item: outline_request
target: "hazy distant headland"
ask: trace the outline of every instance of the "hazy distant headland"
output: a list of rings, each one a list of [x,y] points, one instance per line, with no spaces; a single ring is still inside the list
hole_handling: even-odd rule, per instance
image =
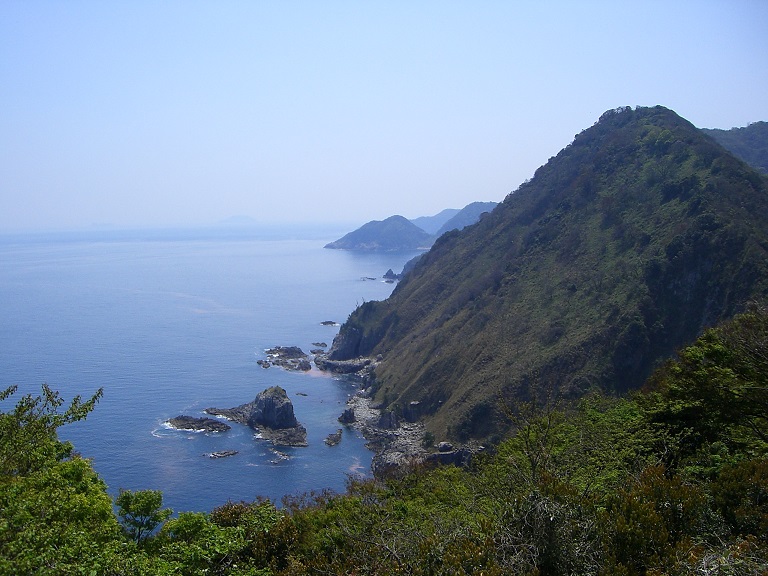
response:
[[[402,216],[396,215],[381,221],[371,221],[333,242],[327,244],[324,248],[367,251],[393,251],[426,250],[445,232],[462,229],[477,222],[483,215],[494,209],[497,203],[493,202],[474,202],[461,209],[446,209],[435,215],[409,220]]]

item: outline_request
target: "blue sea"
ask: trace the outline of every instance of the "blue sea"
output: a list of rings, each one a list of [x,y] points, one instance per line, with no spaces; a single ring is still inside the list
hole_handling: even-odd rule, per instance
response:
[[[364,253],[323,249],[350,229],[326,230],[219,229],[0,235],[0,387],[19,385],[20,393],[39,393],[42,382],[59,391],[67,401],[76,395],[89,397],[102,386],[105,394],[86,421],[63,427],[58,433],[91,461],[113,496],[121,489],[157,489],[163,491],[164,505],[176,511],[210,511],[221,503],[267,497],[279,504],[282,497],[327,489],[342,492],[350,475],[369,475],[372,455],[357,432],[345,428],[341,443],[331,448],[323,440],[342,426],[337,421],[356,385],[313,369],[306,374],[258,366],[268,347],[299,346],[307,353],[317,342],[330,345],[339,327],[322,325],[323,321],[343,322],[356,307],[366,301],[386,299],[395,286],[381,279],[388,268],[398,272],[415,253]],[[291,397],[298,420],[308,429],[308,448],[274,448],[248,428],[234,423],[231,431],[217,434],[168,429],[164,422],[177,415],[203,416],[205,407],[228,408],[251,401],[261,390],[278,384]],[[221,450],[238,450],[235,456],[213,460],[205,455]]]

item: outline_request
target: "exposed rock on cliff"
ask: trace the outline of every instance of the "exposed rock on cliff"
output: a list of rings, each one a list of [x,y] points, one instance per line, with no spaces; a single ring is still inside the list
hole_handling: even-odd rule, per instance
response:
[[[372,404],[367,394],[363,392],[352,397],[348,402],[348,406],[339,421],[358,429],[367,441],[367,447],[374,452],[371,469],[375,476],[383,475],[403,465],[424,461],[427,455],[422,446],[425,429],[422,423],[397,422],[391,429],[382,427],[382,412]],[[388,425],[394,422],[383,422]]]
[[[307,446],[306,430],[297,420],[294,413],[293,405],[283,388],[275,386],[265,390],[257,395],[254,401],[230,409],[208,408],[204,411],[209,414],[223,416],[231,420],[248,426],[260,432],[264,438],[271,440],[273,444],[284,446]]]

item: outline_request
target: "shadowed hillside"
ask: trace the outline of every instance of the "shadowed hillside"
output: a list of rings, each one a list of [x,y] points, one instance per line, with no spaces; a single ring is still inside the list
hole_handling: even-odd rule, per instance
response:
[[[497,204],[496,202],[473,202],[466,206],[448,221],[437,231],[436,236],[439,236],[451,230],[462,229],[477,222],[484,214],[493,210]]]
[[[768,122],[761,121],[752,123],[745,127],[733,128],[729,130],[713,129],[703,129],[704,132],[710,136],[736,156],[749,164],[754,168],[764,174],[768,174]]]
[[[709,327],[741,310],[749,299],[768,294],[768,181],[675,113],[663,107],[609,110],[493,211],[474,226],[444,234],[384,302],[367,302],[350,315],[333,344],[332,359],[382,354],[374,386],[377,400],[397,413],[416,401],[431,433],[459,441],[496,438],[505,421],[500,414],[501,398],[509,402],[530,398],[535,389],[554,388],[567,397],[578,397],[591,388],[620,392],[640,386],[656,366]]]

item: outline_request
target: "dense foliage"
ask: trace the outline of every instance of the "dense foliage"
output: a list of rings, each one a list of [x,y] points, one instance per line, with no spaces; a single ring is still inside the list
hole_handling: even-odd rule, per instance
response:
[[[593,389],[621,392],[639,388],[656,367],[707,328],[743,310],[749,300],[768,297],[768,181],[681,117],[663,107],[609,110],[480,222],[462,231],[445,233],[404,277],[388,300],[362,304],[342,327],[331,354],[383,356],[375,375],[376,400],[403,414],[416,401],[428,427],[438,441],[498,440],[504,435],[507,421],[498,407],[498,396],[524,401],[540,393],[536,389],[556,382],[561,393],[574,399]]]
[[[268,501],[226,503],[209,513],[182,513],[169,520],[159,492],[120,492],[115,515],[105,486],[86,461],[55,437],[58,426],[87,416],[101,393],[84,403],[77,399],[62,413],[60,397],[45,386],[41,397],[24,396],[13,409],[0,415],[0,574],[164,574],[298,575],[311,574],[520,575],[768,574],[768,307],[755,305],[745,314],[705,334],[652,376],[643,391],[621,399],[592,394],[568,404],[555,394],[525,403],[505,404],[500,408],[514,424],[517,432],[467,467],[412,468],[379,480],[350,479],[347,494],[317,494],[286,498],[281,508]]]

